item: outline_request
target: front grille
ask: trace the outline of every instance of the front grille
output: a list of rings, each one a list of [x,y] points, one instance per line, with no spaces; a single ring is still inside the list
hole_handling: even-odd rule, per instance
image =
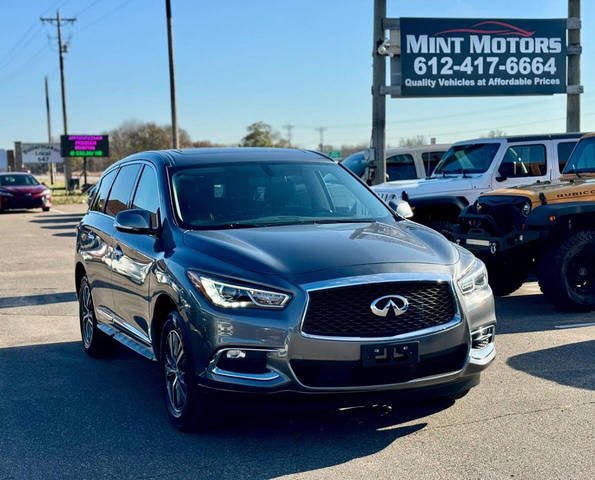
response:
[[[334,361],[290,360],[291,366],[295,374],[302,384],[312,387],[347,387],[383,385],[406,382],[414,379],[454,372],[463,368],[467,357],[468,347],[464,344],[453,348],[435,353],[421,356],[419,363],[407,365],[392,365],[368,367],[361,366],[361,362]]]
[[[455,314],[454,298],[449,284],[444,282],[424,281],[400,282],[379,283],[333,288],[310,292],[310,301],[302,327],[304,333],[321,336],[344,337],[391,337],[444,324],[452,320]],[[387,295],[400,295],[408,300],[410,306],[404,314],[396,317],[391,310],[384,318],[372,313],[370,306],[375,299]]]

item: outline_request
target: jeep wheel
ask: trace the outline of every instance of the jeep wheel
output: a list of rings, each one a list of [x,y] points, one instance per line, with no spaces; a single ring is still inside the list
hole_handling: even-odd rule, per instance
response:
[[[84,351],[90,356],[97,357],[113,353],[117,350],[118,344],[113,339],[97,328],[97,323],[91,293],[91,289],[87,278],[85,275],[81,281],[78,297],[79,305],[80,328]]]
[[[209,407],[209,399],[206,392],[197,385],[194,376],[192,357],[189,344],[180,325],[182,320],[178,312],[172,311],[168,316],[162,331],[160,350],[160,359],[162,378],[162,390],[168,416],[172,424],[179,429],[185,431],[192,431],[210,426],[209,417],[213,415]]]
[[[563,311],[587,311],[595,309],[595,231],[591,230],[577,232],[554,246],[543,254],[538,270],[538,278],[540,287],[544,295],[558,308]]]
[[[509,259],[503,259],[499,257],[498,258],[484,259],[488,272],[488,280],[495,296],[506,296],[518,290],[524,283],[528,275],[527,269],[522,262],[516,264]]]

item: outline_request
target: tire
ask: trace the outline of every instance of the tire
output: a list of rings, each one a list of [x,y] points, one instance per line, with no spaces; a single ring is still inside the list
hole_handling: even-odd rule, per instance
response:
[[[160,361],[162,385],[162,392],[168,417],[171,423],[177,428],[183,431],[188,432],[205,429],[212,426],[212,419],[213,411],[210,407],[210,399],[208,393],[198,386],[195,380],[193,361],[189,343],[184,332],[181,327],[183,321],[178,312],[172,311],[168,315],[162,330],[160,348]]]
[[[437,221],[433,221],[428,224],[429,227],[435,230],[440,233],[450,241],[454,241],[455,239],[454,230],[455,232],[455,224],[451,222],[443,220],[439,220]]]
[[[538,280],[542,292],[559,310],[570,312],[583,312],[595,309],[595,230],[584,230],[572,234],[567,238],[554,245],[543,254],[538,266]]]
[[[79,317],[82,342],[84,351],[90,356],[95,357],[100,357],[112,354],[117,350],[118,346],[117,342],[97,328],[97,322],[92,298],[90,285],[86,276],[84,276],[81,281],[78,295],[79,307]]]
[[[42,211],[44,212],[48,212],[50,211],[50,207],[42,207]]]
[[[523,265],[523,261],[515,262],[510,259],[505,259],[499,257],[490,259],[484,259],[488,272],[488,280],[493,292],[495,296],[506,296],[518,290],[524,283],[528,275],[528,267]]]

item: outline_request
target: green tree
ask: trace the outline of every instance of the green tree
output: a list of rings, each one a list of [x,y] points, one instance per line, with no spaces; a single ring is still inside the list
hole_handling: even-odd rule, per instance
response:
[[[247,127],[247,134],[242,139],[239,146],[244,147],[287,147],[288,143],[286,139],[281,138],[280,134],[274,131],[270,125],[260,121],[252,124]]]

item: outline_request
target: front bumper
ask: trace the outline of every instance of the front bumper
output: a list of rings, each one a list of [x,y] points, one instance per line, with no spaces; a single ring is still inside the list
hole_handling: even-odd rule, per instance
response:
[[[50,207],[52,206],[52,198],[41,195],[37,196],[11,196],[13,197],[4,196],[0,197],[0,208],[7,210],[14,209],[28,209]]]
[[[197,368],[197,381],[201,386],[216,390],[244,392],[276,393],[285,391],[315,393],[368,392],[417,390],[436,387],[453,387],[477,383],[479,373],[488,367],[495,355],[493,330],[489,341],[476,342],[486,328],[495,328],[496,322],[492,295],[489,289],[473,301],[462,303],[457,291],[457,314],[453,319],[432,330],[418,331],[383,339],[341,339],[313,337],[302,332],[300,326],[307,307],[307,286],[303,298],[294,298],[303,307],[293,310],[301,316],[286,330],[273,330],[264,319],[259,326],[258,320],[237,322],[229,318],[219,320],[225,325],[226,331],[219,325],[213,327],[219,334],[214,340],[214,348],[208,356],[208,364],[203,368]],[[387,349],[412,344],[418,349],[419,360],[412,363],[364,366],[361,350],[372,345]],[[236,356],[238,350],[255,353],[265,358],[265,367],[258,371],[241,371],[221,365],[230,352]]]

